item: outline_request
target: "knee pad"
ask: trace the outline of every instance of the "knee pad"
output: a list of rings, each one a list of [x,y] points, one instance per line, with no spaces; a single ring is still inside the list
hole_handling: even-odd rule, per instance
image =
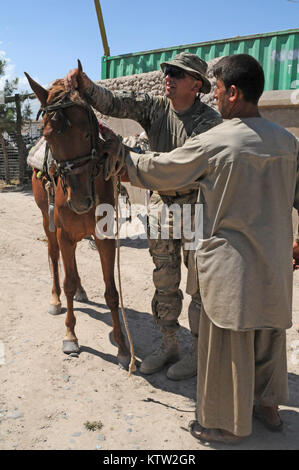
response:
[[[181,290],[177,290],[179,291],[172,294],[162,294],[156,291],[152,301],[152,308],[153,314],[157,321],[176,322],[181,312],[182,308],[182,303],[183,295]]]

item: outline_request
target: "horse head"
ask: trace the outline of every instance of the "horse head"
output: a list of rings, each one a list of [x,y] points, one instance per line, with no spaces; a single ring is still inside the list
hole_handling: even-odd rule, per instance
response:
[[[94,179],[99,175],[101,160],[103,156],[102,144],[99,138],[98,122],[92,109],[81,97],[78,90],[66,90],[64,80],[60,79],[56,80],[47,91],[26,73],[25,74],[31,87],[40,102],[43,115],[43,134],[50,148],[64,192],[67,196],[67,204],[75,213],[80,214],[88,212],[95,205],[94,184]],[[78,74],[83,71],[81,64],[78,60]]]

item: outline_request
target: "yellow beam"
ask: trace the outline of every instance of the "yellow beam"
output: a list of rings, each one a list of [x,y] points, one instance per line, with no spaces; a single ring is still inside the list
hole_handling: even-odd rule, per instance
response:
[[[101,8],[99,0],[94,0],[97,16],[101,34],[102,42],[104,50],[104,55],[106,56],[110,56],[110,50],[108,45],[105,27],[103,17]]]

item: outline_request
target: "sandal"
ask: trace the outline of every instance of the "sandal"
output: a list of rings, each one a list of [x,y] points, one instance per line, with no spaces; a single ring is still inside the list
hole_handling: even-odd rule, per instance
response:
[[[235,435],[224,430],[218,429],[208,429],[201,426],[196,420],[191,420],[188,426],[190,432],[193,437],[201,441],[206,442],[216,442],[233,445],[237,444],[243,440],[243,438]]]
[[[260,406],[256,405],[253,409],[253,416],[264,424],[265,428],[266,427],[273,432],[278,432],[282,431],[283,426],[283,422],[280,417],[278,411],[278,406],[270,407],[263,406],[259,405]]]

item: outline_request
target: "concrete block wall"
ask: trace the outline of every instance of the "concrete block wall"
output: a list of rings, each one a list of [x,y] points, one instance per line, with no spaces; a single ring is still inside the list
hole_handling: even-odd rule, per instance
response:
[[[123,90],[133,90],[137,92],[145,92],[150,93],[155,96],[160,96],[164,94],[164,84],[162,71],[155,71],[151,72],[116,78],[98,81],[94,82],[112,91]],[[113,128],[114,131],[125,137],[139,133],[143,131],[142,127],[134,121],[127,119],[123,120],[102,115],[101,113],[96,112],[97,116],[102,119]],[[212,66],[220,59],[213,59],[208,64],[209,66],[207,74],[212,84],[212,89],[210,93],[206,95],[201,95],[202,101],[216,109],[217,107],[213,98],[213,91],[216,81],[212,74]]]
[[[268,91],[264,92],[260,100],[259,105],[262,116],[279,124],[286,128],[299,138],[299,91],[292,90]],[[161,71],[152,72],[117,78],[104,80],[95,82],[98,84],[104,86],[112,91],[122,90],[132,90],[150,93],[155,96],[164,95],[163,75]],[[124,136],[130,136],[143,131],[140,125],[134,121],[128,120],[122,120],[101,115],[97,113],[98,117],[104,119],[115,131]],[[216,81],[213,76],[212,69],[214,65],[219,59],[219,57],[208,62],[208,69],[207,73],[212,85],[212,89],[210,93],[206,95],[201,95],[202,101],[214,108],[218,109],[213,98],[214,88]]]

